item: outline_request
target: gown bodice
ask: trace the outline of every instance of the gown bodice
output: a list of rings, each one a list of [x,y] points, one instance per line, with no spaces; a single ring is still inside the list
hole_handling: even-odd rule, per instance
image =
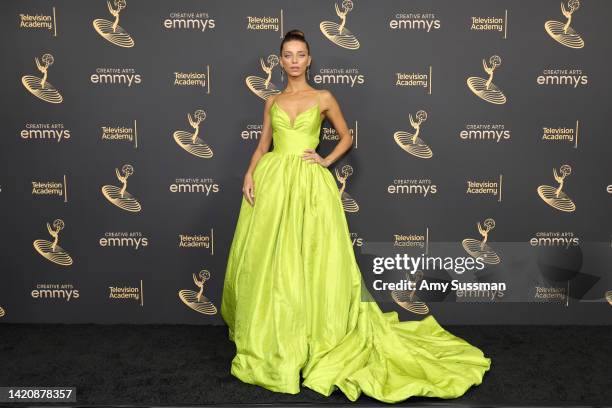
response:
[[[306,149],[310,148],[314,149],[318,146],[321,126],[323,120],[320,113],[320,107],[318,103],[303,111],[297,115],[293,124],[288,114],[275,102],[270,109],[273,143],[274,147],[272,151],[277,153],[294,154],[301,154]]]

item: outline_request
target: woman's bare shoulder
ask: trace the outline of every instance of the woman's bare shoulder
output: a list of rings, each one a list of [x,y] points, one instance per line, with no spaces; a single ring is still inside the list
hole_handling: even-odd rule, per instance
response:
[[[275,102],[278,95],[279,94],[272,94],[266,98],[265,106],[265,110],[268,111],[270,111],[269,110]]]
[[[326,89],[319,89],[318,92],[318,99],[320,104],[323,109],[321,110],[326,110],[330,107],[336,102],[335,98],[333,94],[330,90]]]

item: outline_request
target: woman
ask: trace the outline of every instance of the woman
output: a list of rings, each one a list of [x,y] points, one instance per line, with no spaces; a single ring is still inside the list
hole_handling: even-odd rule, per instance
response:
[[[281,43],[281,66],[287,77],[287,86],[283,91],[268,98],[265,105],[262,135],[244,178],[242,203],[228,259],[220,313],[229,327],[229,339],[235,342],[237,352],[231,364],[231,373],[244,382],[261,386],[271,391],[297,394],[301,384],[328,397],[337,387],[353,402],[363,393],[384,402],[399,402],[416,395],[445,398],[457,398],[473,385],[479,385],[491,362],[479,349],[443,329],[431,315],[420,321],[399,322],[397,312],[383,313],[366,288],[355,257],[338,187],[328,167],[352,146],[352,140],[337,101],[329,91],[314,89],[307,84],[305,74],[311,63],[310,48],[301,31],[290,30]],[[323,158],[315,151],[324,117],[332,122],[341,138],[331,154]],[[272,140],[275,148],[268,152]]]

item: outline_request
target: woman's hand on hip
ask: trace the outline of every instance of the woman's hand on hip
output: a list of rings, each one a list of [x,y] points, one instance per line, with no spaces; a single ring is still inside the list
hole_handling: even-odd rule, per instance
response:
[[[305,160],[310,163],[317,163],[324,167],[328,167],[330,163],[327,163],[325,159],[322,158],[315,150],[316,149],[306,149],[305,148],[304,153],[301,157]]]

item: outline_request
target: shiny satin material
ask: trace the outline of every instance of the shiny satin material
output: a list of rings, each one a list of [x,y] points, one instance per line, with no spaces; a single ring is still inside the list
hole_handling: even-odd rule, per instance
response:
[[[300,384],[326,396],[338,388],[353,402],[363,393],[386,403],[400,402],[412,396],[457,398],[472,386],[480,384],[491,363],[481,350],[442,328],[431,314],[419,321],[399,321],[397,311],[383,313],[366,288],[356,260],[338,187],[330,170],[316,163],[309,163],[300,157],[304,149],[317,147],[322,121],[318,104],[300,113],[291,125],[289,115],[274,102],[270,110],[274,149],[261,157],[253,173],[255,198],[254,208],[243,197],[227,264],[220,312],[229,329],[229,338],[235,343],[237,352],[231,364],[231,374],[244,382],[261,386],[271,391],[295,394],[300,391]]]

